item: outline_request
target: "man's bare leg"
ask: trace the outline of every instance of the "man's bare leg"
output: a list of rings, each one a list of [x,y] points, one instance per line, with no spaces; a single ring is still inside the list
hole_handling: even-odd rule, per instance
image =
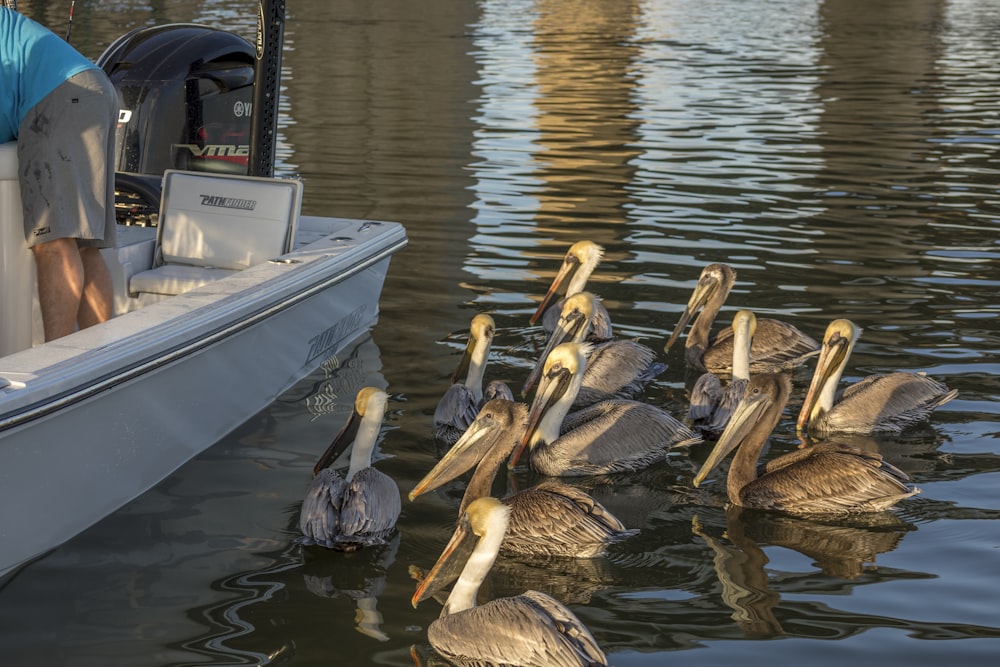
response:
[[[62,238],[36,245],[32,249],[35,257],[40,307],[43,320],[43,326],[46,342],[74,332],[84,287],[84,268],[76,238]]]
[[[77,321],[81,329],[103,322],[111,318],[113,307],[113,288],[112,281],[105,262],[99,249],[95,247],[79,248],[84,274],[84,281],[82,295],[77,315]]]

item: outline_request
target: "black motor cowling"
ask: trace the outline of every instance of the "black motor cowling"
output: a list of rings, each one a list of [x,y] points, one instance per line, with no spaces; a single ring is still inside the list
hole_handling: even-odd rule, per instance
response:
[[[197,24],[169,24],[134,30],[120,37],[102,54],[97,63],[107,73],[118,92],[121,106],[116,135],[116,166],[119,195],[117,208],[120,223],[125,210],[137,207],[135,200],[148,200],[150,191],[157,193],[163,170],[171,169],[244,174],[248,173],[255,59],[254,47],[246,40],[233,33]],[[147,203],[154,213],[158,204],[158,199]]]

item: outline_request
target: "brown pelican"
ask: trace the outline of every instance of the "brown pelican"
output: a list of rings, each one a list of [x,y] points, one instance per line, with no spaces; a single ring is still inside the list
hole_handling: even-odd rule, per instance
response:
[[[634,340],[616,339],[595,343],[588,357],[586,371],[573,407],[582,407],[607,398],[632,398],[639,394],[647,383],[667,369],[665,365],[655,360],[656,353],[650,348]],[[565,342],[585,343],[599,307],[599,299],[590,292],[582,291],[568,297],[564,300],[560,318],[534,368],[523,385],[522,395],[527,394],[540,377],[548,354],[557,346]]]
[[[495,324],[493,318],[487,314],[477,314],[471,321],[469,338],[461,360],[452,377],[452,384],[437,404],[433,419],[433,427],[437,438],[450,445],[456,441],[474,419],[483,402],[486,394],[496,395],[513,398],[513,394],[505,384],[494,381],[489,384],[484,394],[483,381],[485,369],[495,332]],[[464,382],[459,381],[464,376]]]
[[[704,436],[717,437],[724,429],[733,411],[743,395],[750,378],[750,350],[756,327],[756,317],[750,310],[739,310],[733,318],[732,329],[734,333],[732,372],[730,383],[723,389],[719,376],[708,371],[699,377],[692,389],[688,415],[688,419]]]
[[[791,514],[845,514],[886,510],[900,500],[919,493],[919,489],[906,483],[908,476],[876,455],[849,446],[831,442],[815,444],[768,461],[758,469],[758,458],[772,431],[779,421],[791,391],[791,380],[785,373],[752,375],[748,388],[715,446],[693,481],[695,488],[732,450],[736,451],[728,473],[727,491],[730,504],[744,507],[784,511]]]
[[[735,282],[736,272],[726,264],[711,264],[704,269],[684,311],[664,349],[669,350],[693,315],[698,312],[686,341],[686,361],[689,366],[698,370],[725,373],[730,372],[733,356],[733,332],[731,326],[717,332],[709,332],[712,324]],[[818,351],[819,343],[790,324],[770,318],[758,318],[756,331],[751,348],[750,369],[754,372],[772,372],[796,367]]]
[[[454,534],[435,565],[418,586],[412,598],[414,607],[427,597],[426,593],[461,545],[474,537],[478,539],[439,616],[428,626],[428,639],[433,648],[444,657],[462,664],[538,666],[580,666],[607,665],[607,659],[589,631],[569,608],[547,594],[531,590],[514,597],[496,599],[479,606],[475,602],[479,588],[495,561],[509,523],[510,507],[489,496],[474,500],[462,516]]]
[[[501,502],[510,507],[511,520],[500,550],[510,553],[583,557],[591,557],[603,554],[609,544],[619,542],[639,532],[627,529],[616,517],[585,493],[553,479],[503,498]],[[527,421],[527,405],[499,398],[486,403],[466,432],[409,494],[410,500],[455,478],[475,465],[475,471],[467,486],[459,510],[460,515],[474,499],[490,495],[496,475],[516,446]]]
[[[317,544],[332,549],[349,552],[368,546],[385,544],[392,535],[401,509],[400,493],[396,484],[390,477],[371,467],[372,454],[387,405],[387,393],[373,387],[367,387],[358,392],[349,422],[320,458],[314,469],[315,477],[303,501],[300,513],[300,529],[303,535],[296,540],[303,545]],[[346,477],[328,468],[353,440],[353,448]]]
[[[926,419],[932,410],[953,399],[957,394],[956,390],[949,390],[945,385],[921,373],[894,372],[869,376],[847,387],[838,395],[837,388],[848,359],[862,330],[847,319],[837,319],[829,325],[824,336],[822,348],[812,380],[797,420],[797,431],[807,430],[815,434],[834,433],[899,433],[907,427]]]
[[[528,425],[508,465],[515,465],[524,449],[528,448],[531,467],[541,474],[551,476],[584,476],[638,470],[663,460],[667,449],[700,442],[701,438],[660,408],[644,402],[621,399],[604,400],[571,414],[569,410],[578,393],[586,366],[590,343],[562,343],[550,352],[544,366],[542,377],[529,412]]]
[[[530,324],[535,324],[541,316],[544,330],[550,332],[555,330],[562,310],[563,300],[567,297],[579,292],[583,291],[589,278],[604,254],[604,248],[589,240],[583,240],[573,244],[567,252],[562,264],[553,281],[530,320]],[[598,304],[592,326],[592,336],[596,339],[606,339],[612,336],[610,317],[603,305]]]

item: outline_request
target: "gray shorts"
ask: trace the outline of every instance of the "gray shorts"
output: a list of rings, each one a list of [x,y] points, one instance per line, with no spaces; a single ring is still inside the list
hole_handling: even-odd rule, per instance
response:
[[[114,207],[114,133],[119,107],[117,94],[109,79],[101,71],[90,69],[75,75],[56,88],[31,109],[20,124],[17,149],[25,234],[28,247],[62,238],[77,238],[81,246],[114,247],[116,226]]]

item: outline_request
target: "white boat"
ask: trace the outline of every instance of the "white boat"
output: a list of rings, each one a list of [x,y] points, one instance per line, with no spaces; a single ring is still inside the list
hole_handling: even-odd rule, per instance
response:
[[[286,223],[290,249],[238,270],[164,263],[163,269],[179,268],[204,273],[205,284],[173,296],[137,293],[129,288],[165,253],[171,213],[162,212],[159,227],[119,226],[118,247],[103,251],[115,284],[115,318],[48,343],[42,343],[31,252],[24,245],[17,196],[16,167],[10,180],[14,145],[0,146],[0,209],[4,216],[0,292],[0,451],[0,578],[63,543],[152,487],[278,397],[284,391],[371,329],[378,317],[378,301],[391,258],[407,241],[404,229],[397,223],[298,215],[297,195],[293,193]],[[196,207],[203,197],[227,197],[233,187],[251,187],[250,195],[238,199],[274,200],[269,180],[176,172],[165,175],[164,206],[168,209],[186,197],[180,236],[199,236],[194,254],[228,245],[245,255],[249,234],[211,239],[213,225],[229,234],[240,211],[198,222]],[[299,182],[271,179],[280,190]],[[171,175],[186,187],[170,191]]]

